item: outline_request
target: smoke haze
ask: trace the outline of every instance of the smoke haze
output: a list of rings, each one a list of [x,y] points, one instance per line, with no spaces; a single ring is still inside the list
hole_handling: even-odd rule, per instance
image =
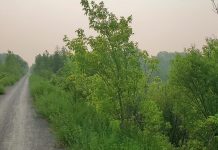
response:
[[[104,0],[106,7],[117,15],[122,16],[126,16],[133,15],[133,22],[132,26],[135,34],[133,39],[138,42],[141,49],[146,49],[150,54],[155,55],[160,51],[183,51],[184,48],[194,44],[198,47],[201,47],[205,42],[206,37],[218,36],[218,16],[212,10],[212,6],[209,0],[127,0]],[[0,0],[0,53],[7,52],[7,50],[11,50],[20,55],[31,64],[33,63],[36,55],[46,50],[52,53],[58,44],[60,47],[64,45],[63,40],[64,34],[74,38],[76,29],[81,28],[85,29],[86,33],[90,34],[88,26],[88,20],[84,13],[80,4],[80,0]],[[97,0],[98,3],[101,0]]]

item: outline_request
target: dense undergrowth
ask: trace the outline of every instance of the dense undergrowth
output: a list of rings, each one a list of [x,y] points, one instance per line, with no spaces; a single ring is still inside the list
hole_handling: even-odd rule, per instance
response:
[[[0,94],[4,94],[5,90],[6,87],[12,85],[18,80],[26,73],[28,69],[28,65],[27,64],[22,58],[17,55],[13,54],[10,50],[7,54],[2,54],[0,58]]]
[[[56,134],[60,141],[64,143],[68,147],[74,149],[90,149],[94,150],[99,149],[109,149],[107,150],[115,149],[134,149],[138,150],[145,149],[152,150],[158,149],[170,149],[170,144],[166,144],[168,140],[160,134],[153,133],[148,131],[144,131],[144,133],[133,132],[135,129],[129,129],[128,131],[124,131],[120,130],[118,121],[112,120],[103,114],[96,111],[96,108],[83,102],[75,101],[70,93],[65,91],[58,87],[53,85],[41,77],[37,75],[33,75],[30,79],[30,83],[31,92],[34,98],[34,102],[37,109],[42,115],[49,119],[50,122],[53,127]]]
[[[131,26],[132,17],[125,18],[123,17],[118,18],[106,9],[103,2],[97,4],[94,2],[89,3],[87,0],[80,0],[85,12],[89,19],[89,24],[90,28],[96,31],[96,36],[86,36],[83,29],[76,30],[77,37],[72,39],[65,37],[66,48],[56,51],[53,55],[46,52],[37,56],[33,68],[33,73],[30,79],[30,84],[31,90],[37,110],[49,120],[58,138],[67,148],[72,149],[97,150],[97,149],[112,150],[122,149],[125,150],[162,150],[166,149],[191,150],[217,150],[218,148],[218,79],[218,67],[217,63],[218,57],[218,39],[207,39],[207,44],[200,50],[194,47],[186,49],[184,53],[177,54],[161,53],[156,57],[149,56],[147,52],[139,49],[137,44],[130,40],[133,33]]]

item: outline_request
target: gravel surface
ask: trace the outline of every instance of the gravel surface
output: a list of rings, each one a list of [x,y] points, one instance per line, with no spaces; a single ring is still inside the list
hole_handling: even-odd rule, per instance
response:
[[[8,88],[5,95],[0,96],[0,150],[58,150],[54,137],[51,133],[47,122],[36,114],[32,105],[31,98],[29,92],[29,84],[28,86],[29,79],[27,75],[24,77],[12,87]]]

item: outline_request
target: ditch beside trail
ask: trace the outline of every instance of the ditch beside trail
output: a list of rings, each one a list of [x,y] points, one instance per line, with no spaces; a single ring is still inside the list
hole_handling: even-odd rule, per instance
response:
[[[7,89],[5,95],[0,95],[0,150],[56,150],[58,149],[56,145],[55,140],[49,129],[47,122],[39,116],[36,113],[33,107],[29,91],[29,78],[27,74],[18,82],[13,86]]]

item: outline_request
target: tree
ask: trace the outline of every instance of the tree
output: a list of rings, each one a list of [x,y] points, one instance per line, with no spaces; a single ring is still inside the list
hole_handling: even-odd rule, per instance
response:
[[[69,40],[66,36],[65,40],[69,49],[73,51],[74,55],[74,59],[79,66],[82,75],[94,75],[99,76],[104,83],[106,87],[109,99],[107,100],[111,100],[116,111],[115,114],[117,114],[115,118],[121,120],[121,128],[125,128],[132,122],[137,122],[136,124],[140,125],[138,110],[141,102],[144,101],[144,93],[147,85],[146,81],[148,77],[149,68],[151,62],[148,57],[147,53],[140,51],[137,46],[134,42],[130,41],[130,38],[133,33],[132,29],[130,25],[132,18],[131,16],[127,18],[121,17],[119,20],[113,13],[109,13],[107,9],[104,7],[104,3],[102,2],[98,5],[92,1],[90,5],[87,0],[82,0],[81,3],[86,15],[88,15],[90,28],[94,29],[98,33],[98,37],[86,37],[82,29],[77,30],[78,38],[71,40]],[[147,69],[145,74],[141,64],[147,64]],[[87,50],[89,46],[92,50]]]
[[[66,35],[64,39],[69,50],[70,59],[66,64],[63,70],[67,73],[60,73],[66,75],[63,87],[71,92],[74,98],[74,103],[78,103],[83,102],[95,108],[98,114],[102,115],[109,119],[111,127],[116,129],[116,132],[121,132],[124,137],[142,137],[140,142],[145,148],[149,140],[154,139],[161,138],[160,141],[165,143],[163,135],[159,131],[163,122],[162,114],[155,102],[151,99],[147,99],[148,89],[149,85],[153,82],[152,74],[156,67],[156,60],[148,55],[146,51],[142,51],[138,48],[137,44],[130,40],[133,33],[131,26],[132,18],[131,16],[126,18],[124,17],[117,18],[114,14],[109,12],[105,7],[103,2],[97,4],[94,2],[89,3],[88,0],[82,0],[81,3],[85,12],[89,19],[89,24],[90,28],[97,32],[96,36],[91,36],[87,37],[82,29],[77,29],[77,38],[69,39]],[[151,137],[146,141],[147,137]]]
[[[53,73],[57,73],[59,72],[61,68],[63,68],[66,58],[67,52],[65,48],[62,48],[60,51],[59,48],[56,48],[56,52],[55,50],[54,54],[49,54],[48,50],[47,52],[46,50],[42,55],[40,54],[36,56],[35,60],[34,71],[37,73],[42,75],[42,76],[46,74],[47,77],[51,77],[49,76]]]
[[[184,118],[184,126],[186,123],[186,128],[189,132],[189,138],[187,150],[192,148],[197,149],[201,147],[205,147],[205,149],[217,149],[216,138],[217,130],[218,126],[217,125],[218,103],[218,88],[217,84],[218,80],[218,75],[217,77],[218,69],[217,61],[218,59],[218,39],[207,39],[207,45],[205,45],[201,51],[193,47],[186,50],[186,54],[183,56],[179,56],[174,60],[171,72],[170,79],[170,84],[180,90],[180,92],[187,96],[182,99],[176,98],[176,105],[178,105],[177,110],[182,118]],[[192,116],[190,120],[190,116]],[[195,128],[192,127],[195,126]]]
[[[172,71],[171,76],[171,81],[175,85],[185,88],[185,89],[191,98],[190,104],[194,105],[197,110],[206,118],[217,113],[218,112],[217,107],[218,109],[217,104],[216,97],[218,96],[217,89],[216,85],[213,84],[216,83],[217,79],[216,75],[215,75],[214,71],[217,70],[217,65],[214,64],[206,55],[210,55],[211,51],[206,51],[208,50],[205,46],[205,53],[204,54],[198,50],[194,48],[188,49],[186,56],[178,56],[176,60],[174,62]]]
[[[20,56],[16,55],[11,51],[7,51],[9,52],[6,54],[0,55],[0,94],[3,94],[4,92],[4,88],[7,86],[12,84],[23,76],[28,70],[28,65]]]
[[[82,0],[81,3],[86,16],[88,16],[90,29],[96,32],[95,36],[86,36],[84,29],[78,29],[76,38],[71,39],[65,36],[64,40],[68,49],[67,58],[62,68],[57,73],[51,71],[52,80],[50,80],[53,86],[59,86],[73,98],[68,100],[72,105],[68,104],[69,108],[66,113],[71,115],[70,120],[66,121],[68,134],[65,136],[69,144],[77,144],[82,147],[81,149],[170,149],[171,147],[166,138],[160,131],[164,122],[162,113],[155,101],[147,96],[149,92],[149,87],[154,81],[153,72],[156,68],[157,60],[148,55],[146,51],[140,50],[135,42],[131,41],[131,36],[133,35],[133,31],[131,27],[132,17],[117,17],[106,9],[103,2],[96,4],[94,1]],[[36,69],[40,72],[45,69],[42,67],[46,65],[47,70],[52,70],[53,63],[60,64],[59,53],[52,54],[39,55],[36,59]],[[65,110],[66,102],[63,102],[64,107],[62,108],[55,104],[54,106],[61,110]],[[49,62],[44,65],[39,65],[45,62]],[[46,75],[41,75],[47,79]],[[48,100],[45,97],[45,102]]]

